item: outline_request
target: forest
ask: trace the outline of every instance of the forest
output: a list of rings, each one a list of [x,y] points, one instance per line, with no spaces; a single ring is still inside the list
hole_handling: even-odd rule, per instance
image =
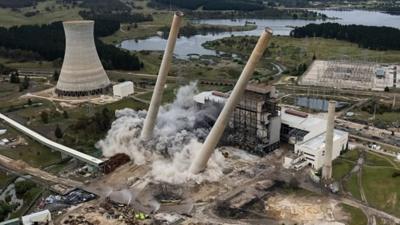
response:
[[[201,7],[205,10],[238,10],[247,11],[260,10],[264,9],[263,2],[258,0],[200,0],[189,0],[191,1],[185,0],[153,0],[150,2],[150,6],[155,7],[164,5],[169,7],[170,4],[176,7],[181,8],[193,10],[197,9]]]
[[[43,59],[51,61],[56,59],[63,58],[65,46],[65,38],[63,28],[61,22],[56,22],[48,25],[28,25],[8,28],[0,28],[0,46],[1,46],[7,49],[19,49],[39,54]],[[100,37],[110,35],[119,29],[119,23],[111,21],[96,21],[95,30],[95,38],[97,50],[104,67],[108,69],[135,70],[140,69],[141,64],[137,56],[131,54],[127,51],[118,48],[112,45],[107,45],[97,38]]]
[[[153,18],[150,14],[146,15],[142,13],[132,13],[128,12],[112,13],[99,13],[91,11],[80,11],[79,13],[81,17],[87,20],[105,20],[118,22],[123,23],[136,23],[148,21],[153,21]]]
[[[25,7],[32,6],[37,4],[38,0],[0,0],[0,7],[7,8],[15,8],[13,9]]]
[[[322,24],[310,24],[303,27],[297,27],[291,32],[291,36],[296,38],[313,37],[317,37],[328,38],[347,41],[358,44],[359,47],[371,49],[376,50],[400,50],[400,30],[395,28],[387,27],[368,26],[358,25],[343,25],[336,23],[324,23]]]
[[[267,7],[262,10],[250,11],[191,11],[185,12],[187,16],[193,19],[241,19],[245,18],[252,19],[267,19],[272,18],[276,19],[278,18],[303,19],[310,20],[321,19],[326,20],[327,16],[323,14],[306,10],[300,9],[280,9],[269,7]]]

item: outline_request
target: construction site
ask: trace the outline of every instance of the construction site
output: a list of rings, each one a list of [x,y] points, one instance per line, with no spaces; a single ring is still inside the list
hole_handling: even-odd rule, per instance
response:
[[[357,143],[337,124],[338,104],[334,99],[327,99],[326,112],[315,114],[303,112],[298,107],[282,104],[275,86],[251,80],[258,62],[263,58],[274,33],[269,27],[263,31],[232,90],[225,92],[210,90],[200,92],[195,81],[179,88],[174,94],[174,102],[164,105],[162,101],[183,16],[183,12],[175,12],[166,46],[152,94],[147,110],[122,109],[115,112],[115,118],[105,137],[96,142],[95,147],[101,150],[102,155],[97,157],[60,144],[23,125],[5,115],[0,114],[1,122],[65,157],[73,157],[75,167],[56,175],[46,171],[7,157],[0,157],[1,166],[18,174],[28,174],[30,179],[46,184],[52,193],[41,201],[29,218],[30,222],[24,222],[22,216],[22,224],[55,224],[86,225],[173,224],[328,224],[342,225],[349,224],[353,216],[346,206],[359,211],[369,218],[382,218],[389,224],[400,224],[400,218],[377,209],[350,195],[340,193],[340,186],[333,174],[334,160],[346,153],[359,150],[350,150],[349,142]],[[46,93],[53,98],[82,101],[95,98],[108,93],[111,84],[98,58],[93,40],[93,22],[72,21],[64,23],[67,38],[66,52],[60,78],[56,87]],[[303,85],[329,86],[338,88],[381,89],[395,86],[400,81],[397,76],[400,66],[391,65],[357,64],[329,61],[315,61],[299,82]],[[115,99],[126,97],[134,93],[133,81],[114,85]]]

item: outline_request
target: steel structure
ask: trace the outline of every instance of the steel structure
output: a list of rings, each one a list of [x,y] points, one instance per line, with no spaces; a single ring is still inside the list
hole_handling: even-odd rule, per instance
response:
[[[229,127],[228,136],[232,136],[234,138],[228,138],[231,140],[231,144],[235,144],[248,151],[258,155],[263,155],[276,149],[279,148],[279,136],[281,123],[278,114],[279,109],[276,102],[276,98],[274,98],[274,86],[269,86],[263,87],[252,85],[248,85],[241,100],[234,110],[231,126]]]
[[[270,28],[266,28],[260,37],[252,53],[235,86],[219,116],[216,122],[207,137],[202,147],[196,156],[190,167],[190,172],[194,174],[198,174],[206,168],[208,161],[221,138],[233,112],[240,99],[244,92],[248,82],[254,72],[256,66],[259,61],[262,57],[264,53],[267,48],[272,36],[272,31]]]

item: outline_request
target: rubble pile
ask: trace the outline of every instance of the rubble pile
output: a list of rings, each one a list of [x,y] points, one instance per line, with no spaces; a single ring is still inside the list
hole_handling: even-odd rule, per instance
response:
[[[113,156],[107,161],[106,162],[104,166],[104,173],[107,174],[111,173],[112,172],[116,169],[122,165],[126,164],[127,163],[131,160],[128,155],[121,153],[119,153]]]
[[[107,200],[102,202],[96,206],[92,205],[88,205],[84,206],[77,212],[70,214],[65,218],[63,219],[61,224],[78,225],[93,225],[91,224],[98,225],[108,224],[121,225],[139,225],[152,224],[149,216],[145,213],[136,211],[133,207],[123,204],[118,204]]]

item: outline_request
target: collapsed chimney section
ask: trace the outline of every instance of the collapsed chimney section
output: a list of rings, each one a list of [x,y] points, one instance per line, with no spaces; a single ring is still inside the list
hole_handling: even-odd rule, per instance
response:
[[[181,12],[176,12],[173,19],[168,39],[166,48],[164,52],[163,59],[159,71],[155,87],[153,93],[148,111],[146,117],[141,135],[142,139],[146,140],[150,139],[153,134],[153,131],[155,126],[159,108],[161,104],[164,88],[166,81],[170,68],[174,50],[179,31],[180,26],[182,21],[183,13]]]
[[[195,158],[190,167],[190,173],[197,174],[203,171],[206,167],[207,163],[218,143],[221,137],[230,118],[232,113],[239,101],[254,71],[257,64],[263,55],[267,47],[272,36],[272,30],[267,27],[260,37],[249,59],[225,105],[213,127],[207,137],[203,145],[201,150],[197,154]]]

